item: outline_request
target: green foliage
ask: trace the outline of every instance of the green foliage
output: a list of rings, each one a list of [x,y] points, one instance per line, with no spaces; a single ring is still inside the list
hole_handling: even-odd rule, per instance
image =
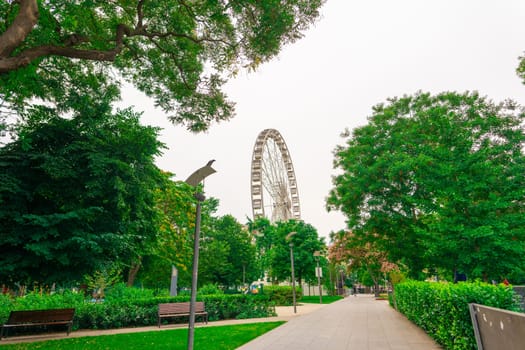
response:
[[[157,288],[169,288],[169,272],[172,266],[176,266],[178,270],[178,288],[191,286],[191,268],[193,252],[193,240],[195,217],[195,213],[193,193],[194,189],[183,183],[170,182],[157,192],[158,201],[157,206],[160,212],[160,226],[156,242],[148,254],[143,258],[143,268],[140,272],[137,279],[146,286]],[[251,281],[257,276],[256,269],[255,249],[251,241],[250,235],[237,220],[230,215],[218,217],[214,214],[218,207],[218,200],[214,198],[208,198],[203,202],[201,220],[201,235],[198,285],[216,284],[225,289],[230,288],[235,289],[245,281]]]
[[[427,93],[390,99],[386,103],[375,106],[366,126],[354,129],[344,145],[335,149],[335,165],[342,173],[334,178],[334,185],[327,202],[329,209],[340,209],[346,215],[355,243],[362,246],[371,243],[380,251],[386,252],[389,261],[406,265],[411,276],[421,278],[420,274],[425,268],[430,274],[440,269],[450,276],[455,271],[465,272],[469,279],[499,280],[525,265],[525,217],[523,213],[525,193],[525,167],[523,122],[525,118],[521,108],[511,101],[497,105],[476,93],[463,93],[446,92],[433,96]]]
[[[399,270],[392,270],[394,271],[390,271],[388,275],[390,282],[394,285],[395,285],[402,282],[406,280],[406,275],[403,271]]]
[[[66,308],[71,307],[76,308],[73,329],[104,329],[157,325],[158,304],[170,302],[189,302],[189,296],[165,297],[156,296],[152,297],[153,291],[131,291],[119,286],[115,290],[108,289],[108,296],[104,302],[90,302],[83,294],[70,292],[66,290],[60,293],[48,294],[37,292],[32,292],[23,297],[13,298],[4,296],[0,298],[0,324],[6,321],[11,310],[24,310],[58,308]],[[275,311],[267,296],[239,295],[199,295],[197,299],[205,302],[206,309],[209,314],[209,320],[235,319],[274,316]],[[187,323],[187,317],[180,320]]]
[[[0,242],[0,281],[8,285],[16,283],[78,281],[85,275],[115,263],[128,264],[146,251],[156,235],[157,219],[153,193],[160,181],[160,172],[154,163],[154,157],[160,153],[162,145],[157,139],[158,129],[140,125],[139,116],[128,109],[112,114],[106,104],[95,104],[68,118],[61,118],[48,109],[34,109],[27,117],[25,124],[20,126],[18,139],[0,148],[0,218],[3,238]]]
[[[15,310],[36,309],[65,308],[76,307],[84,302],[84,295],[81,293],[68,290],[64,290],[60,292],[49,294],[38,291],[32,291],[21,297],[16,298],[13,305]]]
[[[158,189],[154,192],[159,225],[155,240],[148,251],[142,256],[142,263],[137,278],[141,284],[149,288],[169,288],[169,276],[173,265],[178,269],[178,282],[180,286],[191,285],[191,268],[193,252],[192,238],[194,230],[195,218],[195,209],[194,188],[181,181],[173,181],[171,173],[163,173],[163,179]]]
[[[98,299],[103,299],[105,296],[105,289],[113,285],[118,282],[121,278],[121,272],[118,266],[114,265],[114,266],[100,270],[95,271],[92,275],[83,276],[89,290],[93,292],[93,296]]]
[[[293,290],[291,286],[264,286],[263,291],[264,295],[268,297],[270,301],[275,305],[280,306],[287,306],[293,304]],[[296,286],[296,301],[301,300],[302,296],[302,289]]]
[[[205,221],[205,226],[202,230],[202,236],[206,238],[201,242],[201,249],[199,265],[199,284],[217,284],[227,287],[236,287],[244,283],[248,283],[256,278],[255,248],[252,243],[250,235],[236,219],[232,215],[227,215],[217,218],[209,215],[202,221]]]
[[[240,309],[238,314],[236,315],[236,319],[240,319],[261,318],[272,316],[277,316],[273,303],[269,301],[266,297],[262,296],[252,296],[246,300],[246,304]]]
[[[8,294],[0,294],[0,324],[3,324],[8,318],[10,310],[14,310],[14,305],[15,299]]]
[[[223,295],[224,293],[219,287],[217,284],[207,284],[198,289],[198,294],[203,295]]]
[[[272,268],[271,269],[272,248],[274,247],[276,238],[274,234],[274,230],[275,228],[267,218],[263,217],[258,217],[254,220],[248,220],[248,229],[255,240],[256,254],[256,271],[258,279],[263,278],[266,273],[270,273]]]
[[[233,319],[274,316],[275,314],[273,309],[267,296],[257,296],[237,294],[238,295],[218,295],[202,296],[202,298],[197,298],[205,302],[206,309],[210,320]]]
[[[128,300],[125,302],[112,303],[108,302],[94,303],[84,303],[76,309],[74,321],[74,325],[75,329],[109,329],[127,327],[133,327],[153,325],[157,324],[158,305],[153,298],[146,301],[138,301]]]
[[[262,275],[265,271],[273,282],[277,281],[290,280],[291,276],[291,267],[290,244],[293,244],[294,266],[294,271],[296,279],[299,283],[306,281],[312,282],[317,281],[315,274],[316,261],[313,252],[318,251],[322,252],[326,250],[324,238],[318,236],[318,232],[312,225],[292,219],[285,222],[278,222],[272,225],[267,219],[263,218],[251,223],[249,227],[256,240],[257,255],[261,261],[260,265]],[[321,256],[321,266],[326,266],[326,260]],[[296,232],[291,236],[287,236],[292,232]]]
[[[114,285],[108,288],[105,293],[105,301],[111,303],[116,303],[122,300],[130,300],[151,299],[155,297],[165,297],[169,295],[168,290],[157,290],[145,288],[128,287],[122,282]]]
[[[520,311],[520,306],[516,299],[512,288],[504,285],[493,285],[482,283],[461,283],[455,284],[406,281],[395,286],[395,298],[398,310],[423,329],[446,349],[456,350],[471,349],[476,349],[476,343],[472,323],[469,312],[468,303],[474,303],[514,311]]]
[[[14,35],[1,38],[0,46],[7,49],[0,51],[0,100],[6,101],[19,110],[39,100],[50,102],[62,111],[81,110],[80,100],[93,95],[95,101],[103,97],[114,101],[119,95],[121,81],[127,81],[155,100],[156,105],[172,115],[170,120],[185,125],[193,131],[203,131],[214,121],[227,120],[233,116],[233,105],[222,90],[222,85],[243,68],[253,69],[276,56],[283,46],[296,41],[318,16],[323,0],[251,1],[232,2],[214,1],[183,2],[178,0],[143,2],[84,1],[80,7],[78,3],[57,0],[38,1],[0,1],[0,33],[8,31]],[[34,20],[26,17],[13,21],[21,5],[37,7],[39,14]],[[26,23],[30,29],[25,33],[16,23]],[[34,13],[30,10],[19,13]]]

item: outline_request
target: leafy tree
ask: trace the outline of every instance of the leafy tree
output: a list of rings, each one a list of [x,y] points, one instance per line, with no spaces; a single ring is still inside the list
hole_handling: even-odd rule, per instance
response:
[[[285,222],[276,222],[275,233],[276,242],[271,251],[271,276],[277,280],[285,280],[291,278],[290,244],[293,244],[294,264],[294,274],[300,285],[305,280],[312,281],[316,280],[315,275],[316,262],[313,253],[316,251],[324,251],[325,249],[323,238],[319,238],[317,231],[314,227],[301,221],[291,220]],[[291,232],[297,232],[290,236]]]
[[[264,217],[258,217],[253,220],[248,220],[248,229],[255,240],[256,254],[256,261],[258,273],[258,279],[267,278],[272,275],[271,271],[272,267],[272,249],[277,241],[275,230],[275,226],[271,224],[270,220]]]
[[[348,273],[349,271],[362,270],[361,276],[366,276],[372,283],[366,283],[362,280],[359,281],[366,285],[373,285],[376,296],[379,296],[379,287],[380,283],[384,278],[387,273],[398,268],[397,265],[388,261],[386,252],[376,249],[376,246],[371,242],[360,242],[352,232],[343,230],[331,235],[332,243],[329,248],[329,255],[335,263],[346,263]]]
[[[230,215],[226,215],[212,220],[212,229],[205,234],[201,245],[202,251],[200,256],[199,269],[199,284],[214,283],[227,287],[234,286],[238,286],[244,283],[249,283],[256,277],[255,248],[252,243],[250,235],[235,218]]]
[[[149,254],[144,257],[143,269],[138,278],[140,282],[155,288],[164,288],[169,285],[169,277],[172,265],[178,268],[178,284],[179,288],[191,286],[195,224],[196,201],[194,197],[195,189],[184,182],[173,182],[170,184],[166,182],[157,194],[157,209],[161,211],[160,227],[158,235]],[[212,197],[202,201],[201,212],[200,244],[201,252],[203,243],[214,229],[214,223],[217,219],[215,215],[219,205],[219,201]],[[203,273],[199,272],[199,285],[212,284],[217,282],[201,278]],[[199,264],[199,271],[206,268],[201,253]]]
[[[20,1],[0,1],[0,99],[14,108],[22,109],[36,99],[55,103],[60,110],[71,110],[70,99],[97,91],[103,91],[112,98],[118,97],[121,80],[129,82],[154,99],[157,105],[167,112],[172,113],[171,120],[185,125],[193,131],[205,130],[211,122],[229,119],[233,114],[233,106],[221,89],[226,80],[243,68],[254,69],[260,64],[276,56],[282,47],[299,39],[304,31],[318,16],[323,0],[205,1],[170,0],[166,1],[105,1],[18,0]]]
[[[136,270],[130,269],[130,272],[138,273],[140,281],[145,285],[156,288],[169,286],[169,279],[172,265],[179,270],[179,283],[185,283],[191,278],[192,250],[192,245],[195,222],[195,200],[193,196],[194,188],[181,181],[171,181],[171,173],[163,173],[163,181],[155,193],[156,208],[159,216],[159,225],[156,238],[140,260],[141,264],[134,266]],[[134,279],[128,279],[128,285],[133,285]]]
[[[343,263],[347,263],[351,254],[349,247],[350,245],[349,240],[351,236],[348,231],[341,230],[339,231],[330,233],[330,243],[328,247],[328,257],[330,261],[335,264]]]
[[[387,252],[389,261],[404,262],[410,269],[413,276],[428,268],[430,272],[441,267],[450,272],[461,271],[474,278],[498,279],[524,263],[525,218],[523,211],[525,185],[523,113],[511,100],[497,105],[475,93],[460,94],[448,92],[434,96],[424,93],[392,99],[375,107],[367,125],[354,130],[344,146],[339,146],[335,152],[335,164],[343,173],[335,177],[327,204],[329,210],[340,209],[348,217],[349,227],[362,244],[372,243],[377,250]]]
[[[160,172],[154,164],[154,157],[159,154],[162,146],[157,139],[158,129],[139,125],[139,115],[128,110],[111,113],[107,104],[89,104],[87,108],[67,119],[59,117],[51,110],[44,108],[32,110],[25,124],[20,127],[18,139],[0,149],[0,217],[2,236],[0,243],[0,281],[7,283],[32,281],[53,282],[78,281],[85,275],[117,263],[128,265],[142,254],[145,246],[155,238],[157,217],[154,207],[154,193],[160,179]]]

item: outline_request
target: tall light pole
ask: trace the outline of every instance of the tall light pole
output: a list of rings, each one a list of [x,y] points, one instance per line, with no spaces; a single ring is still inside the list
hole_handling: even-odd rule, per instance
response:
[[[316,262],[317,265],[316,270],[316,275],[317,277],[319,290],[320,304],[322,304],[322,290],[321,283],[322,271],[320,268],[319,263],[320,255],[320,251],[315,251],[313,255],[314,255]]]
[[[203,193],[198,192],[197,187],[206,177],[216,172],[211,166],[214,160],[210,160],[205,166],[200,168],[190,175],[185,182],[190,185],[196,188],[196,192],[193,197],[197,200],[196,213],[196,217],[194,239],[194,243],[192,275],[192,283],[190,303],[190,311],[188,335],[188,350],[193,350],[194,346],[195,309],[197,289],[198,271],[199,247],[201,216],[201,210],[202,202],[206,199]]]
[[[294,309],[294,313],[297,313],[296,304],[296,297],[295,284],[294,265],[293,244],[294,243],[290,241],[293,235],[294,235],[298,232],[293,231],[295,232],[291,232],[286,236],[286,240],[291,242],[289,243],[290,249],[291,269],[292,287],[293,305]]]

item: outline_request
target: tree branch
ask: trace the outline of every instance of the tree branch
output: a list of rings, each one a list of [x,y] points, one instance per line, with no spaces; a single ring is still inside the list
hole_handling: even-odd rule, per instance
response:
[[[23,42],[36,24],[38,20],[39,15],[37,1],[35,0],[19,0],[19,12],[13,22],[1,36],[0,34],[0,58],[7,57]]]
[[[0,74],[5,73],[20,68],[29,64],[36,59],[45,56],[53,55],[65,57],[82,59],[100,61],[114,61],[116,55],[122,51],[123,45],[123,37],[131,33],[130,29],[125,25],[119,24],[117,30],[115,41],[116,43],[113,49],[104,51],[98,50],[93,50],[77,49],[71,46],[78,43],[89,41],[85,38],[73,35],[67,38],[64,43],[67,46],[45,45],[25,50],[15,57],[0,58]]]
[[[144,15],[143,12],[143,8],[144,0],[140,0],[137,5],[137,22],[136,29],[143,28],[143,19]]]
[[[143,14],[142,10],[143,0],[139,1],[137,8],[137,23],[134,29],[122,24],[117,25],[114,48],[105,51],[75,48],[78,44],[89,42],[89,38],[74,34],[67,37],[63,42],[63,46],[57,45],[44,45],[27,49],[12,57],[9,55],[22,43],[25,38],[31,31],[38,19],[38,9],[36,0],[20,0],[20,10],[15,20],[5,33],[0,36],[0,74],[15,70],[28,65],[35,60],[41,57],[52,55],[80,59],[100,61],[114,61],[116,56],[121,52],[124,47],[123,43],[124,37],[142,36],[148,38],[153,42],[153,39],[171,37],[183,38],[199,44],[203,42],[219,42],[228,45],[230,44],[224,40],[207,37],[196,37],[186,34],[171,32],[149,32],[143,24]]]

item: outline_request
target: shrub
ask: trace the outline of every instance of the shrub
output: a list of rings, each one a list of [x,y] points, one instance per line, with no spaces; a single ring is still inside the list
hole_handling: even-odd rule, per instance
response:
[[[128,303],[110,303],[106,302],[100,303],[85,303],[76,309],[74,324],[74,329],[106,329],[128,327],[134,327],[151,325],[155,325],[157,322],[158,303],[153,302],[154,298],[149,301],[141,302],[136,302],[128,301]]]
[[[167,296],[169,295],[167,290],[157,290],[145,288],[128,287],[125,283],[118,283],[110,287],[109,286],[105,294],[105,301],[113,301],[134,299],[135,300],[140,299],[144,299],[153,298],[159,296]]]
[[[221,295],[225,293],[219,288],[217,284],[208,284],[203,286],[199,289],[197,294],[200,295]]]
[[[275,312],[267,296],[255,295],[239,295],[209,295],[198,298],[205,302],[206,310],[208,313],[209,320],[234,319],[275,316]]]
[[[468,303],[474,303],[514,311],[520,311],[520,307],[511,287],[500,285],[496,286],[484,283],[461,283],[455,284],[408,281],[395,285],[395,298],[398,310],[408,318],[423,329],[440,344],[446,349],[476,349],[476,342],[470,316]]]
[[[2,324],[6,322],[8,318],[10,310],[14,310],[14,298],[8,294],[0,294],[0,324]]]
[[[85,299],[83,295],[67,291],[60,293],[50,294],[30,293],[23,297],[14,298],[7,295],[0,295],[0,325],[6,321],[11,310],[24,310],[74,307],[76,310],[72,329],[104,329],[153,325],[157,325],[158,304],[170,302],[189,302],[189,296],[164,297],[134,298],[124,299],[124,295],[136,297],[145,295],[141,292],[121,291],[101,302],[91,302]],[[209,316],[209,320],[215,320],[241,318],[264,317],[275,315],[275,309],[271,306],[267,296],[235,295],[208,295],[196,298],[205,302]],[[189,322],[186,317],[182,322]]]
[[[291,286],[265,286],[263,289],[263,293],[268,296],[270,302],[274,303],[274,305],[283,306],[293,305],[293,295]],[[296,301],[300,300],[302,296],[302,289],[296,286]]]

